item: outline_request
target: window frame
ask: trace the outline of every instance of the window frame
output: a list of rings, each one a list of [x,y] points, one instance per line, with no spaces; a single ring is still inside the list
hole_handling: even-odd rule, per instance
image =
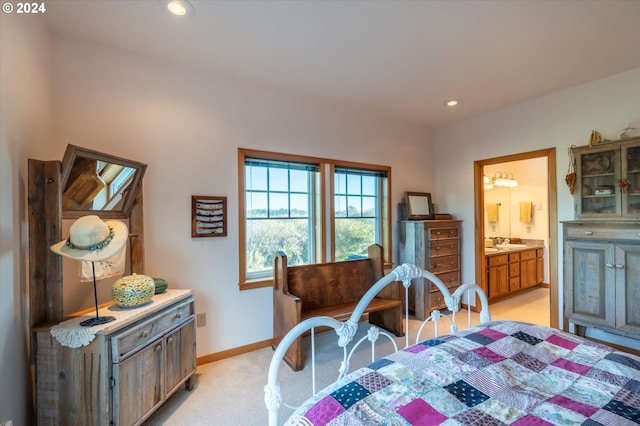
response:
[[[383,248],[385,266],[391,266],[392,240],[391,201],[391,167],[362,163],[258,150],[238,148],[238,231],[239,286],[240,290],[245,290],[273,286],[273,277],[263,278],[248,278],[246,271],[246,214],[245,197],[246,193],[245,178],[245,163],[248,158],[260,158],[271,160],[319,164],[319,177],[316,183],[314,204],[315,208],[313,223],[315,230],[315,240],[314,263],[322,263],[335,260],[335,199],[334,176],[336,167],[346,169],[358,169],[382,172],[385,176],[380,186],[379,202],[380,214],[380,243]]]

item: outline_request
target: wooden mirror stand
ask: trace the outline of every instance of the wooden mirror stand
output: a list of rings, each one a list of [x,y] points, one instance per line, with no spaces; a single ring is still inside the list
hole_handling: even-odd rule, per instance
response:
[[[30,324],[32,328],[39,325],[57,323],[63,320],[62,258],[49,250],[50,246],[62,240],[62,220],[66,218],[63,214],[62,201],[62,163],[58,161],[44,161],[29,159],[28,164],[29,259],[29,296]],[[130,211],[114,217],[113,212],[108,213],[109,218],[129,219],[129,259],[132,271],[144,273],[144,248],[142,185],[139,179],[129,190],[135,195]],[[101,215],[100,211],[91,213]]]

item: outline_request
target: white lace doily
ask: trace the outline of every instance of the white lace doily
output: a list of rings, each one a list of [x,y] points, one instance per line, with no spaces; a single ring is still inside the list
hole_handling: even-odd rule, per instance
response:
[[[56,339],[61,345],[72,348],[77,348],[88,345],[95,337],[96,330],[93,331],[94,327],[81,327],[76,324],[60,323],[60,324],[53,326],[50,330],[51,335],[56,338]]]

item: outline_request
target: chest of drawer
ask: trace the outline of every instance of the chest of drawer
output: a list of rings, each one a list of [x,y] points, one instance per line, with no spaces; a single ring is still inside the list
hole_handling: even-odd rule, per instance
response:
[[[428,259],[427,266],[429,271],[435,273],[447,271],[455,270],[459,269],[459,257],[456,255],[452,256],[448,256],[438,257]]]
[[[448,288],[456,287],[460,285],[460,271],[458,270],[451,271],[442,273],[434,273],[442,282]],[[435,285],[431,284],[430,291],[439,291]]]
[[[447,240],[439,240],[431,241],[427,244],[429,248],[427,252],[427,256],[430,257],[439,256],[456,255],[459,253],[458,240],[456,239],[449,239]]]
[[[431,228],[426,230],[426,235],[427,239],[432,241],[435,240],[457,238],[459,238],[459,230],[456,226],[451,228]]]
[[[141,323],[116,335],[112,339],[112,359],[115,364],[135,352],[186,321],[194,314],[193,309],[193,301],[189,300],[168,309],[160,312]]]

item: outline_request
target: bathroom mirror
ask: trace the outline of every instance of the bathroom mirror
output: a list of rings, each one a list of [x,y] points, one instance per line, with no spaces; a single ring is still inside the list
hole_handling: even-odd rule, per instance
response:
[[[106,218],[127,218],[130,212],[146,168],[146,164],[102,153],[73,145],[68,145],[63,158],[61,182],[62,188],[62,214],[64,218],[77,218],[92,212]]]
[[[435,215],[430,193],[406,192],[407,218],[409,220],[422,220],[433,219]]]

